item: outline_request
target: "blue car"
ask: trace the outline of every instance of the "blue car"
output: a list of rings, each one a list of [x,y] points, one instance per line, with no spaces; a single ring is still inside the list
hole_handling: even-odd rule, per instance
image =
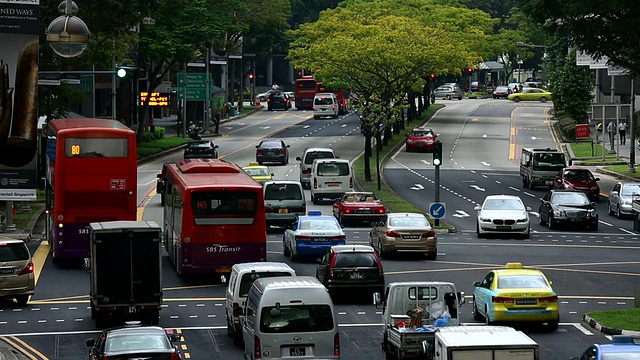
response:
[[[305,215],[297,217],[295,223],[287,228],[283,235],[283,255],[290,257],[294,260],[300,257],[322,257],[333,245],[342,245],[346,244],[346,236],[336,218],[330,215],[322,215],[321,211],[316,210],[312,210]]]
[[[612,337],[612,344],[594,344],[588,347],[582,355],[581,357],[574,357],[569,360],[587,359],[592,360],[634,360],[640,358],[640,344],[636,343],[632,336],[618,335]]]

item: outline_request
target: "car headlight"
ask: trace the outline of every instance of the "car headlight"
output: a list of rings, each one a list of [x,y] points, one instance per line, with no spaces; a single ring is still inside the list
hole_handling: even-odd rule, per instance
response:
[[[427,140],[426,143],[428,144],[432,144],[435,142],[432,140]]]
[[[529,219],[527,218],[523,218],[515,220],[518,222],[516,223],[525,223],[529,221]]]
[[[555,209],[553,210],[554,216],[567,216],[566,212],[563,210],[557,209]]]
[[[599,190],[598,186],[592,186],[590,189],[590,190],[595,191]]]
[[[620,199],[620,203],[623,205],[630,205],[632,204],[631,200],[625,199]]]
[[[597,215],[597,211],[594,209],[590,209],[589,211],[588,209],[587,216],[590,217],[596,217]]]
[[[485,218],[487,217],[480,216],[479,219],[479,221],[484,222],[491,222],[491,219],[489,218]]]
[[[409,144],[412,144],[413,142],[413,140],[407,140],[408,145]]]

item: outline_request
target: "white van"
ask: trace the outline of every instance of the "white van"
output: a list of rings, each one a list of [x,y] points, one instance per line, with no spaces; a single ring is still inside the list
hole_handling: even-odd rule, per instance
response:
[[[318,204],[322,199],[328,199],[332,201],[341,197],[347,192],[353,192],[353,175],[349,160],[343,159],[316,159],[313,163],[311,171],[311,177],[310,181],[311,199],[314,204]]]
[[[325,158],[337,158],[332,148],[325,148],[311,147],[304,150],[301,157],[296,157],[296,161],[300,161],[300,181],[304,188],[310,188],[310,184],[311,170],[313,163],[314,159]]]
[[[227,334],[233,338],[233,343],[237,346],[242,346],[242,333],[241,320],[243,316],[243,312],[248,293],[254,281],[261,278],[290,276],[291,277],[296,275],[295,271],[285,263],[277,262],[250,262],[235,264],[232,268],[226,292],[225,311],[227,326]]]
[[[278,277],[256,280],[252,285],[245,308],[245,317],[242,324],[244,340],[244,359],[288,359],[292,357],[310,359],[340,359],[340,343],[337,319],[333,303],[326,288],[316,278],[307,276],[298,276],[294,277]]]
[[[339,113],[339,106],[336,95],[333,93],[318,93],[314,95],[313,105],[314,119],[317,119],[321,117],[326,117],[337,118]]]

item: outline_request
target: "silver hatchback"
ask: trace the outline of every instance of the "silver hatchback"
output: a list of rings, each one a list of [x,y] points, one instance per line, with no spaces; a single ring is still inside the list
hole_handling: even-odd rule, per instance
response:
[[[35,291],[35,282],[34,265],[29,250],[24,242],[20,240],[4,237],[0,235],[0,298],[15,298],[19,305],[26,305],[30,295],[33,295]]]
[[[610,192],[608,200],[608,211],[609,215],[614,215],[618,218],[621,218],[626,215],[633,215],[632,205],[633,197],[636,196],[640,196],[640,183],[636,182],[617,182]]]
[[[464,91],[459,86],[450,84],[446,84],[440,86],[433,91],[433,96],[436,98],[450,100],[453,98],[456,98],[461,101],[464,96]]]

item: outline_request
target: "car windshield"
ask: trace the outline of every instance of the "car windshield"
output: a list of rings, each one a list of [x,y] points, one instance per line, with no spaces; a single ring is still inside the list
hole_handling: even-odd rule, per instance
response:
[[[640,352],[625,352],[622,351],[618,352],[610,352],[602,353],[601,356],[601,360],[640,360]]]
[[[426,218],[422,217],[412,216],[414,217],[391,217],[389,220],[389,225],[393,227],[430,227],[429,223]]]
[[[349,164],[343,162],[341,163],[322,163],[318,164],[316,176],[347,176],[350,174],[349,169]]]
[[[256,272],[246,273],[242,276],[240,286],[239,292],[239,296],[244,297],[248,296],[248,294],[254,281],[260,278],[278,277],[285,276],[294,276],[289,272],[281,272],[273,271],[271,272]]]
[[[282,144],[280,142],[274,141],[269,141],[265,142],[262,142],[260,145],[261,148],[282,148]]]
[[[0,262],[18,261],[27,260],[29,259],[29,253],[27,247],[22,243],[6,243],[0,242]]]
[[[343,196],[342,201],[345,202],[374,202],[376,199],[374,194],[372,193],[348,193]]]
[[[625,185],[621,187],[621,196],[631,196],[636,194],[640,194],[640,184],[631,184],[629,185]]]
[[[559,170],[566,166],[564,154],[560,153],[535,153],[533,159],[533,169],[542,171],[555,169]]]
[[[304,163],[309,165],[313,163],[313,160],[318,159],[329,158],[333,158],[335,157],[333,153],[328,151],[311,151],[313,152],[308,152],[305,157]]]
[[[366,253],[350,252],[348,253],[338,253],[334,262],[334,267],[338,268],[343,267],[378,267],[378,264],[374,254],[372,253]]]
[[[594,178],[591,172],[587,170],[565,170],[564,174],[564,178],[568,180],[576,180],[583,181],[594,180]]]
[[[314,99],[314,105],[331,105],[333,104],[333,100],[332,97],[328,96],[319,96]]]
[[[250,175],[251,176],[270,176],[270,175],[267,169],[263,168],[246,168],[248,169],[244,169],[246,173]]]
[[[504,86],[501,86],[497,87],[495,91],[499,91],[504,92],[508,91],[508,88]]]
[[[152,334],[140,334],[114,335],[107,336],[105,347],[105,353],[131,351],[151,351],[155,349],[171,349],[171,345],[167,337],[162,334],[158,335]]]
[[[310,219],[301,220],[299,228],[302,230],[337,230],[342,228],[334,221],[328,220]]]
[[[415,130],[411,132],[410,136],[415,137],[433,137],[434,135],[432,131],[428,130]]]
[[[489,199],[485,201],[483,208],[485,210],[508,210],[521,211],[525,210],[523,203],[521,201],[513,199]]]
[[[195,142],[189,143],[189,145],[188,146],[192,148],[199,147],[204,147],[208,148],[211,147],[211,143],[207,141],[205,142]]]
[[[448,86],[441,86],[437,88],[436,87],[435,91],[451,91],[452,89],[452,87]]]
[[[299,184],[268,184],[265,189],[265,200],[302,200],[302,192],[300,188]]]
[[[263,308],[260,315],[260,331],[263,333],[295,333],[314,332],[329,331],[334,328],[333,316],[330,305],[295,305],[291,306],[269,307]]]
[[[539,275],[500,275],[498,279],[498,288],[501,289],[529,288],[549,288],[543,276]]]
[[[567,192],[565,193],[554,193],[552,199],[552,203],[559,205],[564,205],[583,206],[589,204],[589,199],[584,193],[580,192]]]

